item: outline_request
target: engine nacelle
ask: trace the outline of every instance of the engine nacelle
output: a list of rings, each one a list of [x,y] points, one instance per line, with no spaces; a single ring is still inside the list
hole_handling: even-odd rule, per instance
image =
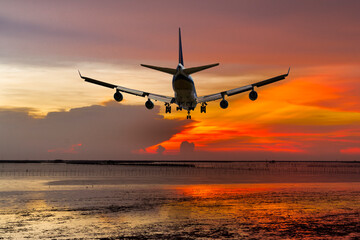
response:
[[[154,108],[154,104],[150,99],[146,101],[145,104],[146,108],[150,110]]]
[[[224,99],[220,102],[220,106],[222,109],[226,109],[228,106],[228,101]]]
[[[123,95],[118,91],[116,91],[115,95],[114,93],[114,98],[117,102],[121,102],[123,99]]]
[[[249,94],[249,98],[250,100],[255,101],[258,97],[258,95],[256,91],[252,90]]]

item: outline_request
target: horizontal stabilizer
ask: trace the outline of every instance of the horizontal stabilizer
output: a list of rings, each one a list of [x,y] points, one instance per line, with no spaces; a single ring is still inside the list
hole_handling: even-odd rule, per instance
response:
[[[174,75],[176,74],[176,69],[168,68],[161,67],[148,65],[142,64],[141,65],[141,66],[145,67],[159,71]]]
[[[219,63],[215,63],[215,64],[206,65],[197,67],[188,68],[184,69],[184,72],[189,75],[203,70],[214,67],[219,65]]]

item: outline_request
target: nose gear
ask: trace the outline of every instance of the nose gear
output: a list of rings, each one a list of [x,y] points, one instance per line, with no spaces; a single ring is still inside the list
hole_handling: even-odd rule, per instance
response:
[[[190,110],[188,110],[188,112],[187,119],[191,119]]]

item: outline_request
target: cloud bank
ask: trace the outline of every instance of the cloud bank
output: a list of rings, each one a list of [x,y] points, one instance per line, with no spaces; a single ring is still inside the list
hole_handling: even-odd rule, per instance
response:
[[[140,149],[144,149],[149,146],[157,144],[170,138],[184,126],[184,121],[176,120],[167,120],[158,114],[159,107],[150,111],[141,106],[125,105],[113,103],[108,103],[104,106],[97,105],[73,109],[68,112],[57,112],[49,113],[44,119],[35,119],[31,117],[22,109],[21,111],[7,110],[0,110],[0,159],[7,159],[110,159],[145,159],[151,156],[135,153]]]

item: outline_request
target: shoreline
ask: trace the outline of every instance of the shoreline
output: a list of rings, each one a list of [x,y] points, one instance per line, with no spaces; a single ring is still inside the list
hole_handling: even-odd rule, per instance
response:
[[[67,160],[58,159],[54,160],[0,160],[0,164],[13,163],[19,163],[23,164],[32,163],[50,163],[57,164],[55,163],[68,164],[77,164],[100,165],[129,165],[152,166],[178,166],[183,167],[187,166],[192,167],[196,166],[192,164],[179,164],[182,163],[270,163],[268,164],[275,163],[343,163],[360,164],[360,161],[343,161],[339,160],[333,161],[328,161],[310,160],[303,161],[295,160],[297,161],[285,160],[243,160],[233,161],[211,160],[155,160],[108,160]]]

